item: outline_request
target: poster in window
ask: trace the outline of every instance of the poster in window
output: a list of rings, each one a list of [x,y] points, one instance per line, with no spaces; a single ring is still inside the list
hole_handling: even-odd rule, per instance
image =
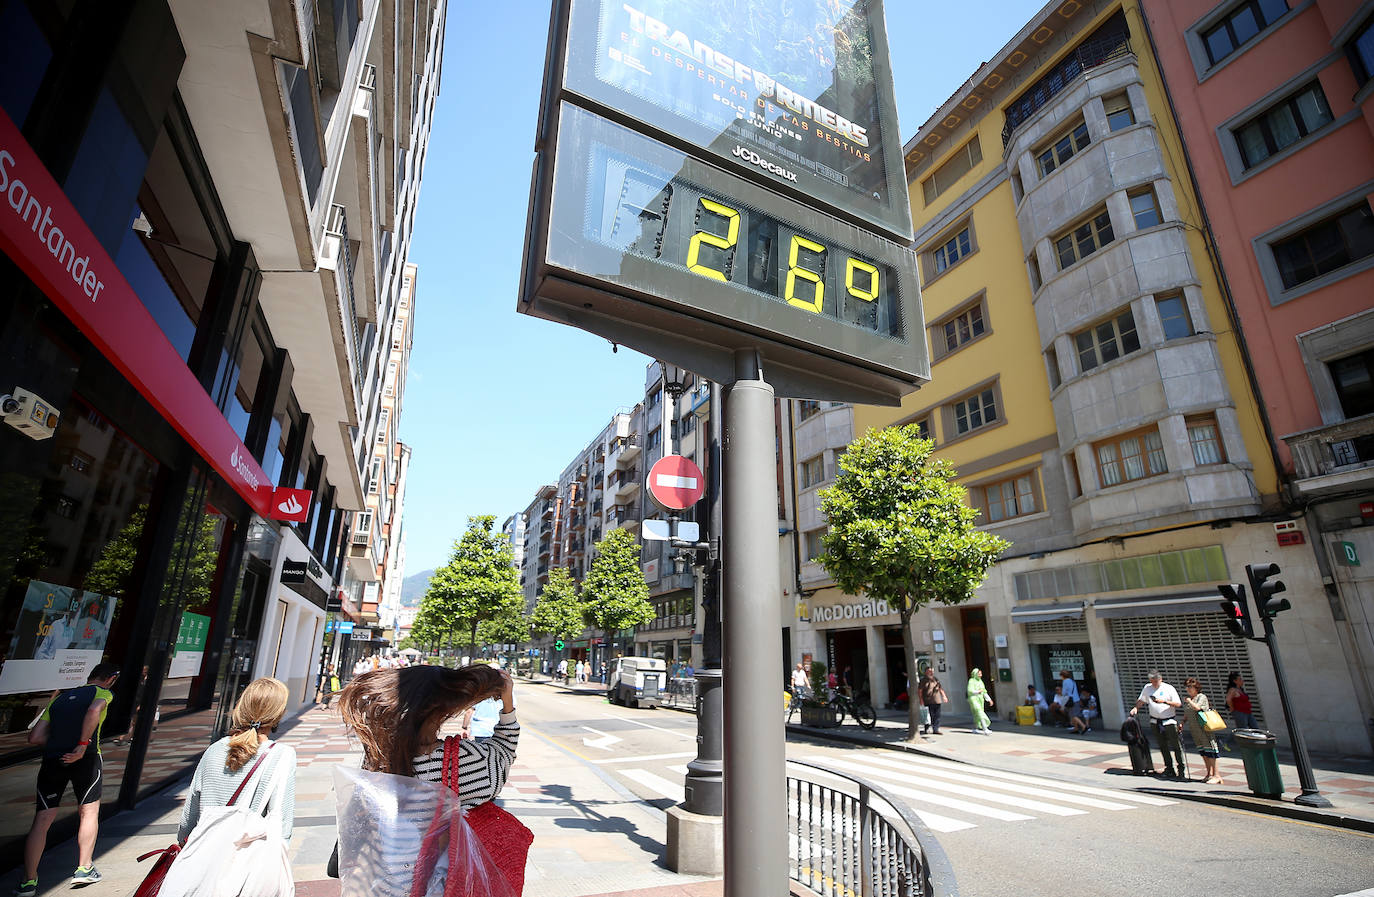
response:
[[[193,677],[199,674],[203,658],[210,625],[210,617],[185,611],[181,618],[174,654],[169,667],[167,678],[172,679]]]
[[[100,662],[117,604],[117,598],[33,579],[28,585],[0,677],[0,694],[16,694],[83,685],[90,669]]]

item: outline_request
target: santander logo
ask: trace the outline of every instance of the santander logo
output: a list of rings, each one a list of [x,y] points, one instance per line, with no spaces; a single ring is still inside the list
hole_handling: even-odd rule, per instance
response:
[[[294,495],[290,495],[286,501],[278,505],[278,510],[289,516],[294,516],[300,514],[305,508],[296,499]]]
[[[230,460],[230,465],[244,480],[252,489],[256,490],[261,487],[261,482],[241,456],[237,446],[233,450]]]

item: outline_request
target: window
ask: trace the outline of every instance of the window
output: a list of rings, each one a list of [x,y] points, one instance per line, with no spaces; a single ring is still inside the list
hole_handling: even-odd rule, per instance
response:
[[[696,414],[687,414],[680,420],[680,434],[685,435],[692,433],[696,428]]]
[[[1319,128],[1333,120],[1332,113],[1319,83],[1314,82],[1260,114],[1233,131],[1244,167],[1248,169],[1308,136]]]
[[[1219,433],[1217,422],[1213,415],[1188,419],[1186,423],[1188,435],[1195,464],[1202,465],[1223,463],[1226,459],[1223,445]]]
[[[989,388],[962,401],[956,402],[953,407],[956,432],[961,435],[995,422],[998,418],[995,398],[993,390]]]
[[[974,167],[982,162],[981,145],[976,135],[968,143],[961,147],[944,163],[922,182],[924,201],[928,205]]]
[[[397,366],[397,362],[390,362],[387,367],[386,380],[384,395],[389,396],[394,395],[396,384]]]
[[[661,392],[657,389],[649,395],[648,402],[648,406],[651,408],[657,407],[661,400]]]
[[[1177,295],[1156,297],[1156,305],[1166,340],[1171,340],[1183,338],[1193,335],[1193,327],[1184,297]]]
[[[1061,383],[1061,379],[1057,351],[1052,345],[1045,352],[1045,357],[1050,388],[1053,390],[1058,388]]]
[[[1075,345],[1078,353],[1081,370],[1085,372],[1115,359],[1139,350],[1140,344],[1132,312],[1128,309],[1116,317],[1074,334]]]
[[[1066,132],[1051,141],[1049,145],[1037,153],[1037,163],[1041,177],[1045,177],[1064,164],[1073,156],[1087,147],[1091,142],[1086,123],[1081,120]]]
[[[1013,192],[1014,203],[1019,204],[1024,195],[1023,183],[1019,171],[1013,171],[1010,175],[1010,182]]]
[[[1043,282],[1041,271],[1039,264],[1037,255],[1033,254],[1027,258],[1028,273],[1030,284],[1034,293],[1039,290]]]
[[[1289,9],[1286,0],[1247,0],[1232,11],[1219,23],[1203,33],[1202,37],[1210,62],[1215,65],[1255,38],[1259,33],[1287,13]]]
[[[387,441],[389,420],[389,409],[383,408],[380,413],[377,430],[377,443],[383,443]]]
[[[810,400],[803,400],[798,403],[798,416],[801,421],[805,421],[819,412],[820,408],[819,402]]]
[[[1284,288],[1288,289],[1374,254],[1374,215],[1367,200],[1363,200],[1357,205],[1271,245]]]
[[[1132,194],[1128,197],[1137,230],[1153,227],[1161,223],[1162,215],[1153,189],[1148,189]]]
[[[82,473],[87,473],[90,469],[92,460],[91,456],[79,451],[73,451],[68,463],[70,468],[74,471]]]
[[[1156,428],[1150,428],[1093,445],[1103,488],[1139,479],[1160,475],[1168,471],[1161,439]]]
[[[651,451],[659,449],[662,444],[662,435],[661,428],[655,428],[648,433],[646,441],[646,450]]]
[[[824,464],[822,455],[802,462],[801,469],[801,488],[809,488],[823,481],[824,477]]]
[[[1364,85],[1374,77],[1374,17],[1370,17],[1357,31],[1345,48],[1358,84]]]
[[[930,417],[926,417],[914,422],[917,429],[918,437],[924,439],[933,439]]]
[[[804,550],[805,560],[809,561],[813,561],[819,557],[823,552],[823,539],[824,529],[815,529],[804,534]]]
[[[1036,511],[1032,476],[1027,474],[984,487],[983,492],[989,522],[998,522],[1002,520],[1032,513]]]
[[[943,272],[960,259],[971,253],[972,247],[970,229],[966,227],[932,252],[932,257],[934,272],[938,274]]]
[[[943,323],[941,327],[942,343],[936,343],[943,346],[943,351],[938,352],[939,355],[946,355],[986,332],[983,304],[981,299],[978,303]]]
[[[1328,366],[1344,416],[1348,419],[1374,413],[1374,348],[1330,362]]]
[[[1114,132],[1125,128],[1135,123],[1134,117],[1129,98],[1124,92],[1123,93],[1104,98],[1104,109],[1109,130]]]
[[[1114,240],[1114,235],[1108,212],[1104,209],[1096,214],[1093,218],[1055,240],[1055,245],[1061,269],[1066,268],[1094,253]]]

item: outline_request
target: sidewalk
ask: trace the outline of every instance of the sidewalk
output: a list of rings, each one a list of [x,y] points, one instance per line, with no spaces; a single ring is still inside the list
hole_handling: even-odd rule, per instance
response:
[[[615,894],[619,897],[708,897],[720,893],[720,882],[671,872],[663,864],[666,821],[663,812],[645,804],[598,769],[592,768],[527,728],[522,733],[517,763],[502,794],[501,803],[535,832],[526,872],[525,897],[574,897]],[[313,708],[298,716],[281,735],[298,752],[296,819],[290,851],[299,897],[337,897],[340,883],[326,876],[326,866],[336,838],[332,773],[336,763],[359,764],[361,752],[348,737],[336,713]],[[95,858],[104,880],[90,891],[92,897],[132,894],[152,863],[137,864],[136,857],[174,843],[189,776],[185,782],[102,824]],[[40,868],[40,895],[66,891],[76,858],[75,841],[50,845]]]
[[[1202,760],[1185,735],[1185,758],[1192,780],[1185,782],[1130,775],[1129,755],[1115,728],[1105,732],[1095,728],[1088,735],[1076,736],[1069,730],[1039,726],[1019,726],[1004,720],[994,720],[990,737],[972,733],[970,715],[944,714],[941,737],[927,736],[924,743],[906,744],[907,716],[905,711],[880,711],[876,728],[867,732],[849,720],[837,730],[788,725],[789,732],[826,740],[907,751],[1024,774],[1063,778],[1091,784],[1126,788],[1215,803],[1231,807],[1374,832],[1374,758],[1311,755],[1317,788],[1333,805],[1331,809],[1311,808],[1293,804],[1293,798],[1301,793],[1297,770],[1288,751],[1279,750],[1279,765],[1286,792],[1282,799],[1261,798],[1249,792],[1240,753],[1223,751],[1217,766],[1225,785],[1204,785]],[[1152,738],[1154,768],[1163,769],[1158,749]]]

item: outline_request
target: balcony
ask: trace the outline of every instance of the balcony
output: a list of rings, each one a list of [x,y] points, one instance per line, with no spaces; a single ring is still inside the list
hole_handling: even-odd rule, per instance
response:
[[[607,522],[610,527],[630,528],[637,525],[638,521],[635,510],[632,506],[624,505],[617,505],[612,507],[608,515]]]
[[[585,541],[580,538],[574,538],[569,541],[567,552],[568,557],[579,556],[585,553]]]
[[[1295,473],[1294,489],[1302,496],[1312,496],[1342,492],[1353,489],[1368,489],[1374,482],[1374,413],[1360,417],[1282,437],[1292,453]]]
[[[627,470],[614,472],[607,483],[611,493],[611,499],[618,503],[623,503],[633,499],[641,489],[637,476],[637,471],[634,467]]]
[[[553,517],[555,509],[555,505],[553,501],[544,501],[540,507],[540,515],[543,520],[549,520]]]
[[[1113,27],[1114,21],[1109,22],[1075,48],[1046,75],[1013,102],[1006,110],[1006,122],[1002,135],[1004,148],[1008,146],[1017,128],[1050,103],[1053,98],[1073,85],[1084,72],[1131,53],[1128,34],[1122,20],[1120,31]]]
[[[587,491],[586,487],[582,485],[579,485],[572,490],[572,502],[577,505],[585,504],[587,495]]]
[[[355,395],[362,396],[365,373],[363,343],[357,315],[354,279],[356,262],[351,249],[346,210],[343,205],[333,204],[326,221],[325,232],[326,238],[321,257],[320,268],[333,270],[336,294],[344,338],[346,352],[351,362]]]
[[[568,529],[579,529],[586,525],[586,516],[581,513],[577,513],[570,516],[568,520]]]
[[[588,465],[585,463],[578,465],[574,477],[577,481],[582,482],[586,480],[588,475]]]
[[[592,472],[592,482],[595,488],[600,488],[605,476],[604,466],[598,465]]]
[[[365,582],[377,582],[380,578],[378,570],[381,561],[378,555],[379,539],[373,537],[378,535],[373,526],[372,512],[368,511],[355,515],[354,526],[349,538],[347,561],[351,573],[357,580]]]
[[[640,438],[638,434],[631,434],[627,436],[617,438],[612,445],[610,462],[616,469],[631,464],[640,453]]]
[[[552,551],[552,540],[546,537],[540,544],[538,550],[538,557],[545,560],[549,557]]]

